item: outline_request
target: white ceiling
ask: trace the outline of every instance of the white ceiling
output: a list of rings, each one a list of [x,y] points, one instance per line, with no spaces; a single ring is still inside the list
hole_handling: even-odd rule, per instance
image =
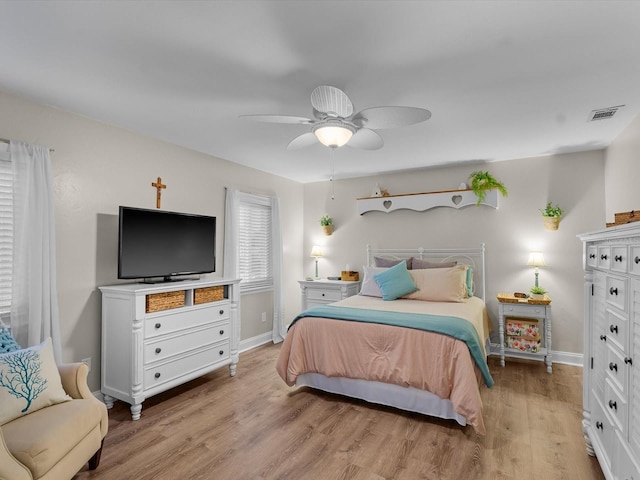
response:
[[[357,111],[371,106],[398,105],[428,108],[434,116],[426,122],[398,129],[379,130],[386,145],[379,151],[364,151],[343,147],[334,152],[336,178],[464,162],[501,160],[604,148],[627,126],[640,109],[640,1],[314,1],[5,1],[0,1],[0,89],[218,157],[303,182],[328,179],[331,150],[318,144],[303,150],[286,151],[289,140],[309,130],[309,126],[258,123],[238,117],[244,114],[283,114],[311,116],[310,93],[316,86],[324,84],[342,88],[350,97]],[[625,104],[611,120],[587,122],[590,110]]]

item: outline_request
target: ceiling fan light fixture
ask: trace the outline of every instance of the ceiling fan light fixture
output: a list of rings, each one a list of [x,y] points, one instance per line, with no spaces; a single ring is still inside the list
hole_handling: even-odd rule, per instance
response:
[[[320,143],[331,148],[336,148],[345,145],[351,138],[355,132],[355,128],[347,124],[339,122],[330,122],[317,125],[313,130],[313,132]]]

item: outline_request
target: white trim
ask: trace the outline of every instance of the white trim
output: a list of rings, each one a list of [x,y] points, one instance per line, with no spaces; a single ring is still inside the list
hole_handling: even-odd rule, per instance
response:
[[[565,364],[568,365],[582,367],[584,366],[583,361],[584,359],[583,354],[567,352],[552,351],[553,363]],[[542,357],[521,356],[514,352],[510,352],[505,358],[518,358],[537,361],[544,362],[544,358]],[[500,345],[492,343],[491,345],[490,354],[499,356],[500,352]]]
[[[267,332],[251,338],[240,341],[239,348],[239,354],[244,352],[265,344],[272,342],[272,332]]]

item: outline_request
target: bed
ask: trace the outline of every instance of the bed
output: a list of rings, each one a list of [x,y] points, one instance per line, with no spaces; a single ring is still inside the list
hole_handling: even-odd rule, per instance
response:
[[[483,244],[478,248],[456,249],[378,249],[367,246],[367,265],[363,267],[363,281],[361,293],[332,304],[313,307],[301,313],[292,322],[276,363],[277,372],[289,386],[303,386],[436,417],[454,420],[461,425],[471,425],[478,434],[485,434],[480,389],[494,384],[485,360],[489,343],[490,324],[485,305],[484,259],[485,249]]]

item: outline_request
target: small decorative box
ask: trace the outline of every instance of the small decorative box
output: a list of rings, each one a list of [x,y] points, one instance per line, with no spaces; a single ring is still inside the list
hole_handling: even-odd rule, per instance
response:
[[[350,271],[344,270],[346,271],[341,271],[341,280],[344,281],[359,281],[359,272],[357,271]]]
[[[531,339],[522,337],[512,336],[507,336],[506,341],[507,347],[530,353],[539,353],[541,346],[540,340]]]
[[[505,319],[506,323],[506,330],[505,332],[507,336],[516,336],[529,338],[535,340],[540,340],[540,335],[539,324],[538,320],[532,319],[508,318]]]

